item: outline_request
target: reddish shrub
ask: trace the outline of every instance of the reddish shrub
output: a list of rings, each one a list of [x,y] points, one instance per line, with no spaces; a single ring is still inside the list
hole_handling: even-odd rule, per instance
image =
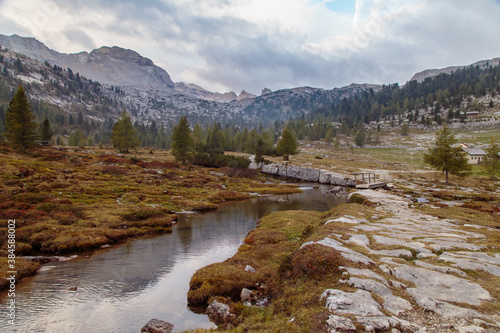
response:
[[[115,176],[124,176],[128,174],[128,172],[126,168],[114,166],[105,166],[101,169],[103,173]]]
[[[18,171],[17,176],[21,178],[29,177],[35,173],[34,170],[30,169],[26,167],[22,167],[18,169]]]
[[[177,167],[177,165],[173,162],[149,161],[151,162],[140,161],[136,163],[135,164],[145,169],[172,169]]]
[[[106,164],[128,164],[129,162],[129,160],[125,158],[123,158],[112,156],[101,156],[102,162]]]
[[[294,275],[298,276],[305,274],[314,278],[320,278],[321,276],[339,271],[338,267],[343,265],[343,259],[339,252],[330,247],[318,244],[313,244],[304,247],[298,251],[293,257],[291,263]]]

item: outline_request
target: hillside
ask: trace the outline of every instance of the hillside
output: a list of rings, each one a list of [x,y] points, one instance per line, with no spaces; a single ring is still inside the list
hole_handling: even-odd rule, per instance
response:
[[[151,60],[141,56],[137,52],[117,47],[102,47],[88,53],[64,54],[48,48],[42,43],[33,38],[0,35],[0,46],[23,56],[8,53],[4,55],[6,63],[13,64],[19,56],[21,63],[30,62],[29,70],[22,75],[36,79],[46,64],[60,68],[62,72],[72,72],[98,83],[103,87],[102,91],[119,91],[119,94],[104,94],[120,106],[111,110],[99,104],[73,102],[68,104],[64,101],[74,98],[63,94],[56,96],[47,93],[43,95],[34,89],[32,98],[63,106],[65,110],[70,113],[76,109],[85,110],[84,117],[92,116],[95,120],[103,121],[109,117],[114,120],[121,108],[127,108],[132,114],[133,119],[150,124],[153,120],[169,129],[185,114],[191,123],[207,124],[216,121],[225,124],[234,124],[244,127],[258,126],[259,122],[269,125],[277,120],[282,121],[305,114],[345,97],[349,98],[367,88],[363,84],[329,90],[310,88],[285,89],[274,92],[264,90],[265,94],[258,97],[243,91],[238,96],[234,92],[222,93],[214,93],[194,84],[173,83],[167,71],[155,65]],[[13,83],[7,81],[11,89],[22,81]],[[68,85],[62,76],[59,81],[62,85]],[[102,110],[94,114],[90,114],[89,110]],[[40,84],[40,80],[31,80],[31,83]]]

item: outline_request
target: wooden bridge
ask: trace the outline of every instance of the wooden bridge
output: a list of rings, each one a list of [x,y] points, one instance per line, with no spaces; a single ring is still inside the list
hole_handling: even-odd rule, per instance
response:
[[[384,182],[377,182],[375,173],[366,173],[360,172],[362,173],[353,173],[354,177],[355,177],[356,187],[358,189],[374,189],[382,187],[386,187],[388,185]],[[358,184],[358,178],[360,178],[361,184]]]

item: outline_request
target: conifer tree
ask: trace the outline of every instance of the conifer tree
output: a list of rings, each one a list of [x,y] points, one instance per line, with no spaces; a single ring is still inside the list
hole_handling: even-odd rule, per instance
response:
[[[51,140],[53,133],[53,132],[51,128],[50,122],[47,117],[45,119],[42,124],[40,131],[41,131],[41,140],[44,141],[51,141]]]
[[[280,139],[277,144],[276,148],[278,155],[279,155],[283,156],[285,161],[289,161],[289,155],[294,155],[298,154],[298,144],[296,140],[291,133],[287,128],[285,128]]]
[[[20,85],[16,93],[10,102],[6,112],[5,125],[6,132],[4,136],[10,144],[24,151],[33,145],[38,136],[37,131],[38,125],[35,120],[35,116],[31,113],[31,105],[27,98],[24,88]]]
[[[130,148],[135,148],[140,144],[136,129],[133,126],[130,118],[125,110],[124,110],[118,120],[114,125],[112,131],[111,139],[114,147],[119,149],[120,152],[124,153],[128,153]]]
[[[483,160],[482,163],[483,168],[487,171],[491,173],[493,178],[495,178],[495,174],[499,169],[500,171],[500,145],[494,137],[491,141],[491,145],[486,150],[485,148],[486,154],[486,155]]]
[[[193,141],[191,136],[191,132],[188,121],[186,116],[183,116],[175,127],[174,129],[173,136],[172,153],[176,160],[184,164],[190,160],[193,147]]]
[[[462,176],[466,175],[471,170],[471,166],[468,164],[468,160],[461,148],[456,146],[457,141],[451,130],[446,125],[441,130],[436,133],[436,139],[434,145],[424,155],[424,162],[431,165],[434,169],[440,169],[446,176],[446,184],[449,184],[448,178],[449,173]]]

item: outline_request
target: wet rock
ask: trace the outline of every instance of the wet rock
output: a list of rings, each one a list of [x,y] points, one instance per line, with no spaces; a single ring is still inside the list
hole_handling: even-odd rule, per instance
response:
[[[335,250],[339,251],[344,258],[350,261],[360,263],[366,265],[373,265],[375,264],[371,259],[366,256],[351,249],[344,247],[343,244],[331,238],[327,237],[322,240],[317,242],[313,242],[313,241],[305,243],[300,248],[314,244],[318,244],[334,248]]]
[[[234,317],[234,315],[230,313],[230,309],[228,305],[226,304],[220,303],[214,300],[210,304],[207,308],[206,312],[209,317],[214,323],[218,325],[225,324],[231,321]]]
[[[240,297],[243,302],[248,301],[252,299],[254,292],[246,288],[243,288],[240,294]]]
[[[330,315],[327,321],[327,325],[330,329],[330,332],[336,332],[338,331],[348,333],[353,333],[357,331],[355,326],[352,321],[348,318],[336,315]]]
[[[141,328],[141,333],[170,333],[173,331],[174,325],[164,321],[156,319],[151,319],[146,325]]]
[[[245,271],[251,273],[255,273],[256,271],[252,266],[248,265],[245,267]]]
[[[353,293],[345,292],[334,289],[327,289],[320,297],[321,300],[326,299],[326,307],[332,311],[339,314],[352,314],[358,316],[384,316],[380,310],[381,306],[374,300],[369,292],[363,290],[359,290]]]

